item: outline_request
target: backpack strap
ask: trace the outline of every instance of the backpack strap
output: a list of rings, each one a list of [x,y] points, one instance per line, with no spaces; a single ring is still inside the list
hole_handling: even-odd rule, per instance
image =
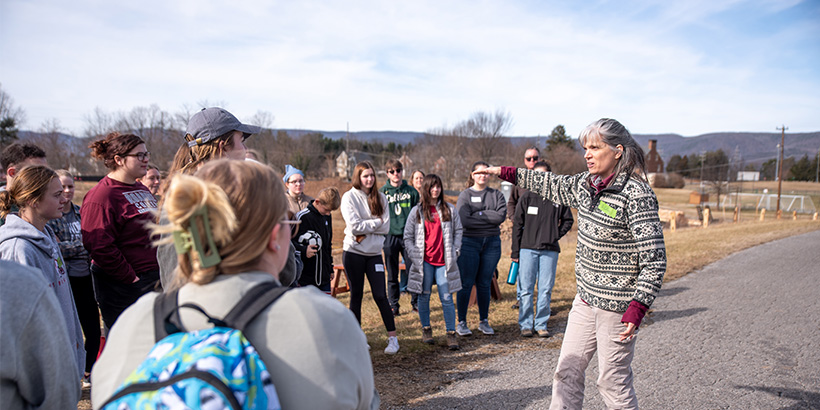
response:
[[[291,288],[282,286],[271,281],[267,281],[255,286],[248,291],[243,297],[222,320],[227,326],[244,332],[247,325],[264,310]]]
[[[181,321],[178,310],[178,294],[179,290],[178,288],[170,292],[160,293],[156,298],[154,304],[154,325],[155,337],[157,342],[171,334],[179,332],[182,328]]]

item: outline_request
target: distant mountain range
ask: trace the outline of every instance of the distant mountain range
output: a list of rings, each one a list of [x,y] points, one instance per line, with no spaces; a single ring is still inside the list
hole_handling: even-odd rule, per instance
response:
[[[777,157],[777,147],[780,143],[781,133],[723,132],[718,133],[710,133],[687,138],[677,134],[634,134],[635,138],[645,150],[648,149],[648,140],[657,140],[657,150],[666,163],[675,154],[682,156],[697,156],[705,152],[721,149],[732,159],[736,152],[746,164],[758,164]],[[810,132],[808,133],[786,133],[784,157],[794,156],[798,160],[804,155],[813,158],[820,150],[820,132]],[[390,142],[405,145],[425,135],[419,132],[373,131],[351,133],[351,138],[369,142],[380,141],[385,144]],[[346,131],[283,130],[294,136],[312,132],[318,132],[331,139],[343,139],[346,135]],[[519,137],[510,137],[517,142],[528,140],[531,144],[541,147],[545,146],[546,137]]]
[[[704,152],[722,149],[730,159],[737,153],[746,164],[759,164],[776,157],[781,137],[780,133],[725,132],[711,133],[687,138],[677,134],[635,134],[634,137],[646,151],[650,139],[658,140],[657,149],[666,163],[675,154],[680,155],[697,156]],[[811,132],[807,133],[786,133],[785,138],[785,147],[784,156],[799,159],[804,155],[813,158],[820,150],[820,132]],[[378,141],[386,144],[390,142],[406,145],[425,135],[421,132],[387,131],[363,131],[350,133],[352,139],[370,142]],[[308,133],[322,133],[325,137],[336,140],[342,139],[348,134],[344,131],[329,131],[282,129],[292,136],[297,136]],[[526,141],[530,144],[545,147],[546,136],[534,137],[516,136],[511,138],[517,142]],[[20,131],[20,137],[24,140],[36,136],[36,132]],[[60,134],[60,139],[66,140],[72,137],[67,134]]]

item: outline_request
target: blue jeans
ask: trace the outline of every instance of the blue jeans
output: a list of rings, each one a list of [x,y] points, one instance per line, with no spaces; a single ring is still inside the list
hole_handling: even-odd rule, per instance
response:
[[[551,294],[555,280],[558,257],[558,252],[549,250],[520,249],[518,282],[519,286],[519,323],[520,329],[546,330],[550,312]],[[533,320],[533,296],[536,280],[538,284],[537,302],[535,316]]]
[[[463,237],[461,251],[458,262],[462,284],[462,288],[457,294],[458,321],[466,321],[467,312],[471,293],[474,285],[477,289],[477,300],[480,321],[488,318],[492,277],[501,256],[501,241],[498,235],[486,237]]]
[[[418,298],[418,312],[420,321],[423,327],[430,327],[430,297],[434,279],[437,286],[439,297],[441,302],[446,329],[448,332],[455,331],[455,308],[453,302],[452,295],[449,291],[449,288],[445,266],[435,266],[423,261],[423,291]]]

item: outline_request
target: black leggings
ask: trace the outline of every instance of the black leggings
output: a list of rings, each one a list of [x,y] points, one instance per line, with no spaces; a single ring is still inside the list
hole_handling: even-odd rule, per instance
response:
[[[371,256],[366,256],[350,252],[343,252],[343,263],[349,284],[351,294],[349,307],[361,324],[361,308],[363,296],[365,274],[370,286],[373,298],[379,309],[383,321],[387,331],[390,332],[395,331],[394,317],[387,298],[385,288],[385,279],[384,264],[381,255]]]
[[[100,315],[95,297],[92,281],[92,277],[90,274],[82,277],[75,277],[69,276],[73,296],[83,333],[85,336],[85,345],[86,355],[85,372],[90,373],[95,362],[99,351],[101,340]]]

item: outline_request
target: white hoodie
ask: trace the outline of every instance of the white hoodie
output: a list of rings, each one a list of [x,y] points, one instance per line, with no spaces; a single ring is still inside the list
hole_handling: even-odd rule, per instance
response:
[[[381,255],[385,236],[389,231],[390,226],[389,211],[385,195],[379,192],[380,199],[383,205],[383,214],[375,217],[371,214],[367,199],[367,195],[361,190],[352,188],[341,197],[341,212],[346,224],[344,232],[343,250],[366,256],[372,256]],[[367,235],[360,243],[355,238],[359,235]]]

